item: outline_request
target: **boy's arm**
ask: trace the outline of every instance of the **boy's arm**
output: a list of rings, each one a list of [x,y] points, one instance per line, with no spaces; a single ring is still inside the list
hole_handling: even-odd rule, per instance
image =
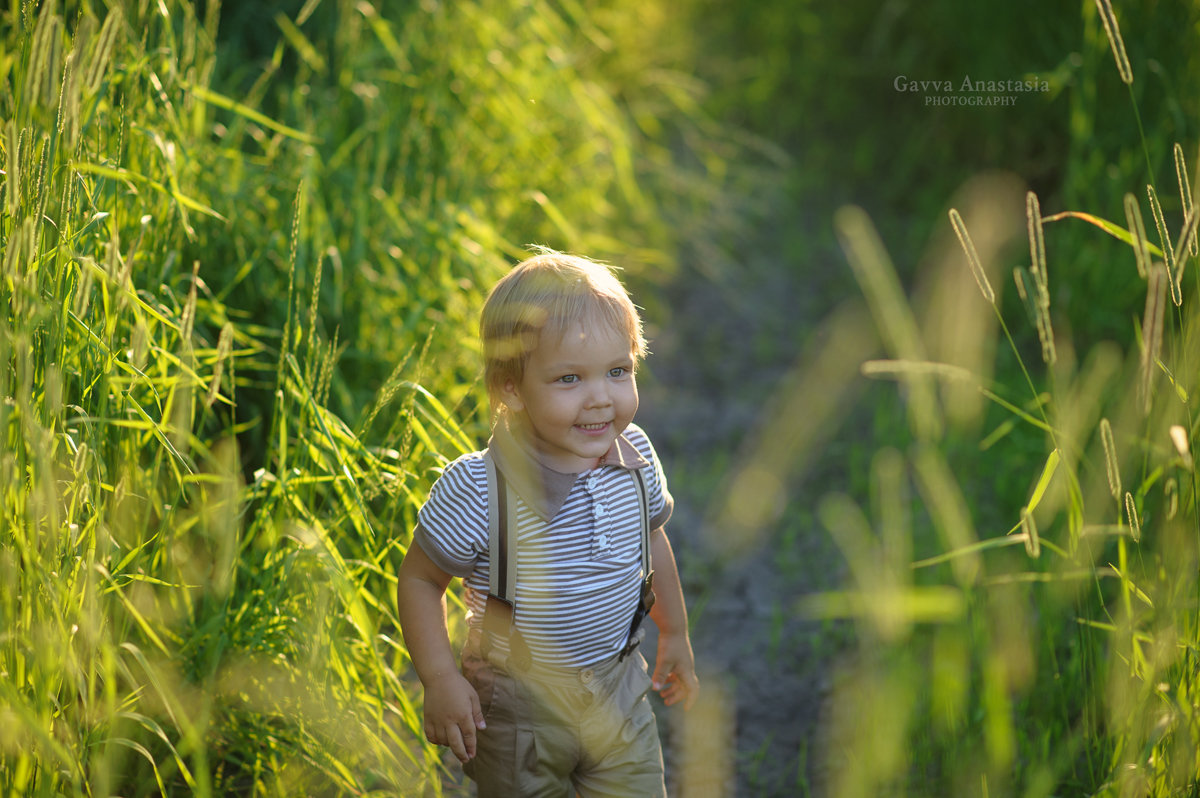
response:
[[[402,562],[398,574],[397,596],[399,617],[406,646],[425,691],[424,730],[428,739],[436,744],[449,746],[459,760],[465,762],[474,757],[476,750],[476,730],[486,728],[478,695],[460,672],[449,642],[446,621],[445,591],[453,577],[437,566],[414,540]]]
[[[688,631],[686,607],[673,551],[664,529],[661,525],[651,533],[651,566],[655,573],[654,582],[655,603],[649,613],[659,630],[658,650],[652,679],[654,688],[659,691],[668,706],[683,700],[685,709],[690,709],[699,691],[699,685]]]

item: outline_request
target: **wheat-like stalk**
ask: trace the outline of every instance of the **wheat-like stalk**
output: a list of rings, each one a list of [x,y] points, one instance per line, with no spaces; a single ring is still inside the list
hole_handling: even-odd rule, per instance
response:
[[[1038,302],[1036,307],[1035,324],[1041,345],[1043,361],[1049,365],[1057,363],[1057,352],[1048,304]]]
[[[1126,193],[1123,199],[1124,209],[1130,232],[1133,238],[1133,247],[1139,276],[1145,279],[1148,273],[1149,265],[1149,254],[1146,247],[1146,238],[1143,218],[1137,201],[1133,194]]]
[[[1043,219],[1041,215],[1039,201],[1035,193],[1031,191],[1026,194],[1026,216],[1031,260],[1030,273],[1033,278],[1036,295],[1033,302],[1035,323],[1042,349],[1043,362],[1053,365],[1057,359],[1057,354],[1050,311],[1050,299],[1044,242]],[[1027,293],[1022,283],[1019,269],[1015,274],[1020,294],[1024,300]]]
[[[1187,247],[1195,245],[1198,223],[1200,219],[1200,213],[1194,205],[1186,214],[1180,234],[1175,247],[1175,252],[1182,252]],[[1182,272],[1186,261],[1180,257],[1178,261],[1177,278],[1181,278]]]
[[[1141,355],[1141,362],[1139,391],[1144,413],[1148,414],[1151,405],[1153,381],[1162,344],[1164,308],[1167,286],[1167,280],[1164,267],[1159,262],[1150,265],[1147,294],[1143,320],[1143,345]]]
[[[1150,212],[1154,219],[1154,229],[1158,230],[1158,242],[1163,248],[1163,252],[1166,263],[1166,270],[1175,271],[1175,247],[1171,245],[1171,240],[1166,230],[1166,222],[1163,217],[1163,205],[1158,202],[1158,192],[1154,191],[1154,186],[1146,183],[1146,196],[1150,201]],[[1176,305],[1181,303],[1176,301]]]
[[[1174,159],[1181,200],[1181,205],[1185,218],[1191,214],[1193,205],[1192,194],[1185,156],[1181,145],[1177,142],[1173,146]],[[1195,256],[1198,250],[1196,237],[1194,233],[1186,242],[1190,254]],[[1183,252],[1178,248],[1176,252]]]
[[[1044,301],[1048,304],[1048,276],[1046,268],[1043,222],[1039,200],[1035,192],[1029,191],[1026,196],[1026,206],[1027,228],[1030,247],[1031,270],[1039,287],[1040,291],[1045,293]]]
[[[1120,31],[1118,22],[1112,8],[1110,0],[1096,0],[1106,34],[1109,40],[1122,81],[1127,84],[1133,84],[1133,74]]]
[[[958,211],[952,208],[949,212],[949,217],[955,232],[966,256],[973,275],[984,297],[990,304],[995,305],[995,294],[984,270],[977,252],[964,223]]]
[[[1024,302],[1028,301],[1028,295],[1025,286],[1025,281],[1023,275],[1024,268],[1016,266],[1013,270],[1013,278],[1019,298]]]
[[[1132,539],[1136,542],[1139,542],[1141,538],[1141,529],[1140,522],[1132,493],[1127,491],[1125,495],[1125,503],[1126,513]]]
[[[1107,418],[1102,418],[1100,424],[1100,436],[1105,456],[1106,472],[1110,490],[1114,498],[1119,502],[1121,498],[1122,488],[1114,438],[1110,422]]]

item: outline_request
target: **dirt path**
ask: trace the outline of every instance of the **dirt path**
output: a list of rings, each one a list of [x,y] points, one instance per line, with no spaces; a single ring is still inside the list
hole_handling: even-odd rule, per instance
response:
[[[813,515],[818,498],[844,481],[844,454],[833,441],[819,469],[811,469],[787,487],[787,504],[780,517],[749,550],[737,553],[720,546],[721,529],[712,529],[711,506],[723,475],[745,455],[744,441],[762,424],[764,409],[832,306],[832,295],[844,291],[844,281],[816,276],[846,267],[833,256],[783,268],[775,258],[762,255],[715,274],[703,275],[689,266],[665,289],[665,302],[673,311],[651,343],[654,351],[643,387],[639,422],[651,432],[663,458],[677,506],[669,527],[692,615],[693,639],[707,704],[691,714],[659,710],[667,732],[668,779],[676,796],[822,796],[819,745],[823,706],[829,694],[832,663],[846,637],[844,627],[801,619],[795,605],[802,595],[838,587],[843,561]]]

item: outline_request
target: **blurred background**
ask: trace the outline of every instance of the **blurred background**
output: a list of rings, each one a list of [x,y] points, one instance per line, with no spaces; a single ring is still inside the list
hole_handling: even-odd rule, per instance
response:
[[[1192,3],[1095,4],[762,0],[751,7],[711,0],[297,0],[290,2],[13,1],[0,13],[4,282],[4,530],[0,536],[0,787],[7,795],[467,795],[461,772],[420,734],[420,694],[395,622],[395,576],[419,506],[442,464],[485,443],[489,424],[474,323],[487,288],[536,243],[615,263],[645,314],[651,346],[638,420],[655,441],[678,505],[670,527],[689,604],[704,701],[688,715],[658,707],[672,795],[1173,795],[1196,793],[1196,517],[1190,461],[1164,430],[1192,431],[1189,317],[1170,306],[1163,352],[1147,356],[1156,271],[1135,264],[1130,194],[1158,259],[1183,275],[1183,228],[1197,161],[1198,10]],[[912,372],[914,360],[954,365],[970,376],[964,385]],[[956,208],[981,262],[975,276],[947,212]],[[1149,384],[1170,409],[1134,413],[1131,402]],[[1029,247],[1044,218],[1044,265]],[[980,272],[995,292],[994,312],[976,282]]]

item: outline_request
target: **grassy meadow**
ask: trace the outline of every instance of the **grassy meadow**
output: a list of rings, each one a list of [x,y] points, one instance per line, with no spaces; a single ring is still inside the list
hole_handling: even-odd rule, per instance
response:
[[[1066,154],[1057,180],[1029,182],[996,172],[969,179],[942,209],[915,291],[907,292],[876,226],[862,207],[847,204],[834,214],[833,226],[879,335],[880,353],[860,365],[864,377],[898,383],[903,400],[884,413],[878,450],[867,460],[862,489],[830,492],[817,512],[849,566],[845,588],[804,597],[799,609],[815,618],[854,618],[855,642],[838,675],[826,730],[833,740],[829,795],[1183,796],[1200,794],[1200,523],[1195,466],[1198,266],[1193,188],[1197,181],[1196,100],[1186,57],[1149,51],[1150,43],[1126,39],[1131,28],[1154,40],[1165,25],[1196,37],[1196,11],[1168,4],[1143,15],[1102,1],[1082,4],[1082,47],[1072,55],[1070,79],[1050,75],[1047,92],[1069,92]],[[1166,81],[1164,61],[1180,68],[1180,84]]]
[[[3,372],[0,555],[0,793],[11,796],[198,794],[441,794],[444,773],[421,731],[419,695],[396,624],[394,578],[418,507],[440,464],[477,444],[487,428],[472,332],[484,290],[533,241],[661,267],[666,240],[639,177],[670,165],[635,150],[635,103],[617,108],[588,57],[604,36],[577,8],[538,2],[423,4],[388,11],[360,2],[309,2],[286,13],[250,3],[223,12],[216,2],[48,2],[5,3],[0,48],[3,173]],[[672,103],[666,74],[644,101]],[[280,32],[265,45],[248,37],[265,25]]]
[[[652,322],[666,323],[672,281],[701,262],[736,286],[739,256],[767,257],[802,275],[818,252],[839,264],[812,283],[839,296],[828,329],[863,336],[861,361],[793,374],[790,425],[817,425],[846,384],[865,385],[871,426],[845,446],[844,483],[814,498],[787,484],[782,516],[810,513],[848,571],[843,587],[781,598],[775,615],[806,618],[838,639],[833,689],[808,758],[825,777],[746,789],[751,794],[1022,796],[1200,795],[1200,515],[1195,461],[1200,269],[1192,188],[1200,179],[1194,46],[1153,49],[1180,32],[1194,45],[1197,12],[1166,3],[1155,16],[1093,2],[1045,12],[1058,27],[1030,40],[1026,63],[1011,64],[1001,42],[1026,37],[1027,16],[1007,15],[990,27],[952,2],[934,3],[960,27],[940,50],[917,47],[931,22],[892,25],[878,3],[855,0],[841,13],[766,0],[755,14],[716,13],[717,2],[527,0],[234,2],[170,0],[10,0],[0,10],[0,363],[0,431],[0,796],[444,795],[464,792],[421,730],[421,696],[396,624],[395,577],[417,510],[441,465],[485,439],[488,420],[473,329],[486,288],[535,242],[622,264]],[[956,78],[974,56],[1010,77],[1035,68],[1048,77],[1049,96],[1028,99],[1029,129],[959,111],[892,108],[897,73]],[[927,158],[919,131],[886,141],[890,112],[951,142]],[[703,608],[703,567],[691,561],[682,577]],[[872,124],[860,124],[860,88],[879,91]],[[762,438],[754,453],[789,458],[788,440]],[[759,523],[767,512],[716,519],[732,528]]]

